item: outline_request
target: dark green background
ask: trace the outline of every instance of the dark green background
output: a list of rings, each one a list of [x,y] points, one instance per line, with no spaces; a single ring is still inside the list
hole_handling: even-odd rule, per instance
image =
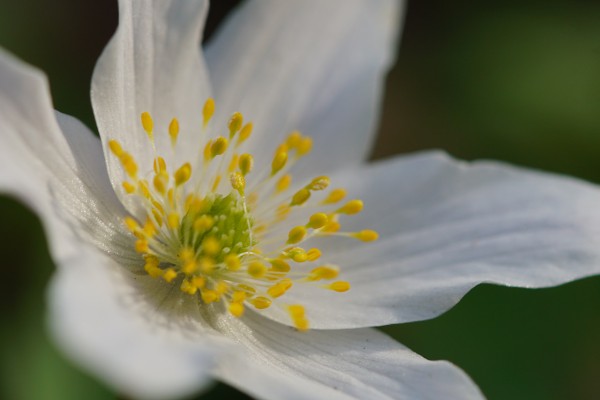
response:
[[[491,158],[576,176],[600,183],[600,1],[565,0],[480,2],[436,0],[410,3],[397,64],[389,78],[379,139],[374,152],[375,158],[431,148],[442,148],[463,159]],[[430,359],[448,359],[463,368],[490,399],[598,399],[600,394],[600,276],[550,289],[528,290],[483,285],[473,290],[453,310],[434,320],[385,328],[388,333]],[[52,346],[45,332],[45,288],[53,270],[38,219],[15,201],[0,196],[0,253],[2,257],[0,284],[1,329],[0,399],[103,399],[116,397],[108,389],[69,364]],[[112,1],[34,0],[7,2],[0,3],[0,45],[48,73],[56,109],[74,115],[94,127],[89,97],[89,81],[95,60],[117,24],[116,6]],[[235,1],[218,1],[211,12],[208,31],[212,30]],[[220,384],[206,396],[217,399],[236,392]]]

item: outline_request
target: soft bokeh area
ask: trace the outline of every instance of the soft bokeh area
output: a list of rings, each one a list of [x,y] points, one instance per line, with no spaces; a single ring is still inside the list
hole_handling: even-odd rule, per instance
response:
[[[600,184],[600,1],[567,0],[482,2],[432,0],[410,2],[397,64],[389,76],[380,132],[372,157],[378,158],[439,147],[464,160],[487,158],[577,176]],[[600,276],[549,289],[529,290],[482,285],[469,293],[454,309],[434,320],[383,328],[386,332],[429,359],[448,359],[465,370],[478,384],[488,399],[597,399],[600,391]],[[45,331],[45,289],[54,269],[39,220],[17,201],[0,196],[0,252],[2,259],[0,286],[0,399],[111,399],[119,396],[70,364],[54,348]],[[48,74],[56,109],[78,117],[95,129],[89,98],[89,82],[95,61],[117,24],[116,1],[43,0],[0,2],[0,45]],[[211,11],[208,27],[210,33],[237,1],[218,0]],[[223,385],[217,385],[205,398],[246,397]]]

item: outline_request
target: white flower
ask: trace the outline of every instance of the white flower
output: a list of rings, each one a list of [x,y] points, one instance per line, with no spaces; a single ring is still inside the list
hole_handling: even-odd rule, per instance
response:
[[[425,360],[371,327],[435,317],[457,303],[468,290],[482,282],[533,287],[554,285],[600,272],[600,193],[596,187],[573,179],[519,169],[493,162],[461,163],[437,151],[365,164],[374,128],[383,79],[393,57],[401,5],[395,0],[249,1],[239,9],[202,53],[198,45],[207,8],[207,1],[120,1],[120,26],[97,64],[92,83],[92,99],[102,144],[76,119],[53,111],[44,75],[0,51],[0,189],[23,200],[42,217],[58,269],[49,292],[51,330],[60,346],[76,361],[122,393],[141,398],[177,397],[192,393],[216,378],[260,398],[482,398],[482,394],[463,372],[448,362]],[[356,216],[363,204],[318,205],[329,182],[365,202],[365,210]],[[381,240],[363,244],[353,239],[374,240],[377,234],[364,228],[377,228]],[[254,122],[254,135],[244,141],[250,130],[240,115]],[[347,234],[336,237],[338,219]],[[315,271],[320,253],[327,266]],[[288,172],[295,178],[288,190],[285,176]],[[328,191],[339,198],[344,192]]]

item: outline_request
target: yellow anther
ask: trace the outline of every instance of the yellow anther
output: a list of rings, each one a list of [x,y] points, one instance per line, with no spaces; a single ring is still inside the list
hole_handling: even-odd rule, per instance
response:
[[[153,183],[155,188],[160,194],[164,195],[166,192],[168,184],[169,178],[168,174],[165,172],[161,172],[157,174],[156,174],[153,180]]]
[[[296,262],[300,263],[304,262],[308,260],[308,255],[305,253],[294,253],[291,258]]]
[[[294,317],[303,317],[305,314],[305,310],[303,306],[299,305],[290,305],[289,307],[288,305],[288,310],[291,316]]]
[[[336,221],[329,221],[321,230],[320,232],[323,233],[334,233],[339,231],[341,226],[340,227],[340,223]]]
[[[292,149],[297,147],[300,143],[302,139],[302,134],[298,131],[294,131],[289,134],[289,135],[286,140],[286,143],[288,147]]]
[[[242,173],[238,172],[235,172],[230,175],[230,183],[233,189],[237,191],[242,195],[244,194],[245,184],[245,179]]]
[[[253,128],[253,123],[249,122],[242,128],[240,133],[238,137],[237,145],[239,145],[249,138],[251,136]]]
[[[344,199],[346,195],[346,191],[342,188],[338,188],[331,191],[327,197],[322,203],[325,204],[333,204],[338,202]]]
[[[287,244],[295,244],[301,242],[305,237],[307,233],[307,229],[303,226],[296,226],[289,231],[288,236]]]
[[[158,211],[156,209],[152,209],[152,214],[155,219],[155,220],[159,227],[162,227],[163,221],[162,214]]]
[[[325,176],[320,176],[315,178],[314,178],[307,187],[307,189],[314,191],[318,191],[326,189],[329,185],[330,181],[329,177]]]
[[[185,262],[181,268],[181,272],[182,272],[187,275],[191,275],[195,273],[198,269],[198,267],[197,263],[193,260],[190,260]]]
[[[239,161],[239,155],[234,153],[231,158],[228,169],[228,172],[232,172],[238,167]]]
[[[123,183],[122,181],[122,186],[125,191],[127,194],[131,194],[135,192],[135,186],[132,184],[126,181],[124,181]]]
[[[140,180],[138,183],[138,188],[140,192],[145,198],[149,199],[152,197],[149,190],[148,183],[144,180]],[[162,210],[162,207],[158,208]]]
[[[215,302],[219,300],[219,296],[217,292],[213,290],[207,289],[202,289],[201,292],[201,297],[203,301],[205,304],[209,304]]]
[[[174,173],[174,177],[176,186],[179,186],[183,184],[189,180],[191,176],[192,170],[192,168],[190,163],[185,163]]]
[[[326,225],[329,220],[327,214],[323,213],[316,213],[311,216],[307,225],[307,227],[314,229],[319,229]]]
[[[337,292],[345,292],[349,290],[350,289],[350,285],[348,282],[344,281],[336,281],[326,286],[330,289]]]
[[[240,112],[235,112],[231,117],[231,118],[229,122],[229,135],[230,139],[241,129],[243,122],[243,116]]]
[[[167,197],[168,203],[172,209],[176,208],[174,200],[175,200],[174,192],[174,188],[170,188],[167,192]]]
[[[365,242],[369,242],[377,240],[379,235],[376,231],[370,230],[364,230],[357,232],[350,235],[360,240]]]
[[[200,289],[204,287],[206,282],[204,277],[200,276],[195,276],[191,278],[191,285],[192,285],[197,288]]]
[[[252,155],[248,154],[242,154],[239,158],[239,168],[243,176],[247,175],[251,170],[252,170],[254,162]]]
[[[292,281],[289,279],[285,279],[281,281],[270,287],[267,291],[268,295],[272,297],[273,298],[277,298],[281,296],[286,293],[286,292],[292,285]]]
[[[242,303],[238,302],[233,302],[229,304],[228,309],[230,313],[234,316],[239,318],[243,315],[244,311],[244,307]]]
[[[125,152],[123,152],[120,156],[120,160],[123,167],[127,174],[133,179],[135,179],[137,175],[138,167],[133,157],[129,153]]]
[[[161,157],[156,157],[154,160],[153,164],[153,168],[155,173],[158,174],[162,172],[166,172],[167,169],[165,160]]]
[[[221,247],[220,243],[215,237],[211,236],[209,236],[202,241],[202,249],[205,254],[210,255],[214,255],[218,253],[220,251]]]
[[[222,295],[228,291],[229,287],[226,282],[222,281],[219,281],[215,286],[214,290],[220,295]]]
[[[149,112],[143,112],[141,115],[141,120],[142,126],[144,130],[147,134],[151,141],[152,139],[153,141],[153,120]]]
[[[212,140],[208,140],[205,146],[203,151],[204,161],[207,162],[211,160],[212,158],[212,154],[211,150],[213,142]]]
[[[184,261],[189,261],[194,259],[195,255],[195,253],[193,249],[189,247],[186,247],[181,250],[179,257],[179,258]]]
[[[251,296],[252,296],[256,293],[256,289],[254,287],[244,284],[238,284],[237,286],[238,290],[242,291]]]
[[[215,263],[213,259],[209,257],[202,257],[199,261],[199,267],[200,271],[206,274],[211,274],[215,269]]]
[[[260,309],[265,309],[269,307],[272,303],[273,302],[269,299],[265,297],[261,296],[254,298],[249,301],[255,308]]]
[[[169,283],[173,281],[177,276],[177,272],[172,268],[169,268],[165,270],[162,276],[165,281]]]
[[[285,165],[287,161],[288,157],[288,155],[286,151],[277,151],[272,161],[271,168],[272,166],[271,175],[274,175],[282,169]]]
[[[363,202],[360,200],[356,200],[356,199],[348,202],[343,206],[339,209],[336,212],[346,214],[350,215],[359,213],[363,208]]]
[[[204,203],[202,199],[192,194],[186,198],[185,205],[185,210],[193,214],[198,213],[203,209]]]
[[[198,260],[199,270],[203,273],[208,275],[213,273],[216,267],[214,259],[210,257],[203,257]]]
[[[246,292],[242,291],[235,291],[232,295],[232,296],[231,300],[234,302],[242,302],[246,300],[247,296]]]
[[[227,138],[221,136],[214,140],[212,144],[210,149],[211,153],[211,157],[213,158],[219,155],[222,155],[226,151],[228,146],[228,142]]]
[[[159,265],[154,263],[148,262],[147,261],[144,267],[145,271],[153,278],[157,278],[161,276],[162,276],[163,272],[158,266]]]
[[[303,188],[294,194],[290,203],[290,206],[296,206],[304,204],[304,203],[310,198],[311,194],[310,190]]]
[[[247,273],[251,276],[255,278],[262,278],[265,274],[267,270],[267,267],[263,264],[257,261],[253,261],[255,262],[250,263],[247,268]]]
[[[214,218],[208,215],[202,215],[199,217],[194,221],[193,228],[196,232],[203,232],[209,230],[214,224]]]
[[[147,264],[151,264],[159,267],[160,261],[157,256],[151,255],[146,255],[145,257],[144,255],[144,259],[146,263]]]
[[[234,271],[235,271],[239,270],[241,266],[241,262],[238,256],[234,254],[228,254],[224,259],[225,264],[229,270]]]
[[[312,139],[309,137],[303,137],[300,141],[296,147],[298,155],[301,156],[305,155],[311,151],[312,147]]]
[[[287,307],[291,317],[291,318],[296,328],[300,331],[304,331],[308,329],[309,325],[308,321],[305,316],[304,306],[298,305],[291,305]]]
[[[321,252],[320,250],[316,248],[312,248],[306,252],[307,257],[307,261],[311,261],[309,262],[315,261],[321,257]]]
[[[203,124],[205,128],[206,126],[212,117],[214,113],[215,109],[215,104],[214,99],[210,98],[208,98],[205,103],[203,109]]]
[[[290,174],[286,174],[279,179],[276,185],[276,188],[277,192],[282,192],[286,190],[290,185],[292,181],[292,178]]]
[[[316,268],[311,271],[307,278],[307,279],[312,281],[324,279],[326,280],[335,279],[339,273],[338,269],[331,266],[324,265]]]
[[[270,262],[272,266],[271,270],[277,272],[282,273],[286,273],[290,271],[290,265],[286,262],[280,259],[274,259],[270,261]]]
[[[188,294],[193,295],[197,292],[198,288],[191,284],[191,282],[186,279],[184,279],[181,284],[180,286],[180,290]]]
[[[115,140],[109,140],[108,144],[111,151],[116,157],[120,157],[122,155],[123,151],[123,150],[119,142]]]
[[[164,215],[164,209],[160,203],[154,200],[151,200],[153,206],[155,210],[157,210],[160,214]]]
[[[167,219],[168,226],[172,229],[175,229],[179,227],[180,217],[178,213],[176,212],[172,212],[168,214]]]
[[[307,261],[308,257],[304,249],[303,249],[299,247],[295,247],[288,250],[283,255],[288,257],[295,261],[296,262],[303,262]]]
[[[290,150],[287,144],[284,142],[285,143],[281,143],[276,149],[274,153],[275,154],[279,153],[280,152],[287,152]]]
[[[138,239],[135,244],[135,248],[136,252],[141,253],[145,253],[149,251],[149,246],[147,241],[143,239]]]
[[[179,123],[177,119],[173,118],[170,123],[168,128],[170,139],[171,137],[171,143],[173,147],[175,147],[179,133]]]
[[[144,226],[143,230],[145,235],[149,237],[152,237],[156,232],[156,228],[153,222],[149,219],[147,219]]]
[[[124,222],[129,231],[133,233],[140,228],[137,222],[134,218],[130,217],[125,217]]]

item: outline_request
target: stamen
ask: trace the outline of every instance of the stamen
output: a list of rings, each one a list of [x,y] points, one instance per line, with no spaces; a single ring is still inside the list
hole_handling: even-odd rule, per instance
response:
[[[205,103],[203,109],[203,125],[205,129],[214,113],[215,109],[215,103],[213,99],[209,97]]]
[[[243,117],[241,113],[237,112],[232,115],[232,116],[229,123],[229,139],[231,140],[236,133],[241,129],[243,122]]]
[[[177,140],[179,133],[179,123],[177,119],[173,118],[169,126],[169,135],[171,139],[171,144],[173,148],[175,148]]]
[[[144,130],[148,136],[151,142],[154,143],[153,130],[153,120],[151,116],[148,112],[143,112],[141,115],[141,120],[142,126]]]
[[[329,190],[330,178],[324,175],[315,177],[291,194],[283,195],[292,183],[291,167],[312,149],[312,140],[297,131],[292,131],[276,149],[270,164],[253,176],[254,158],[250,153],[238,153],[235,149],[251,137],[253,125],[250,121],[244,125],[242,113],[232,113],[227,127],[228,135],[203,139],[203,147],[199,148],[204,158],[196,173],[192,174],[193,159],[178,166],[167,165],[170,158],[155,151],[151,165],[141,165],[115,140],[108,140],[108,148],[121,165],[128,178],[121,183],[124,191],[146,209],[145,215],[124,218],[124,225],[132,236],[132,246],[143,260],[143,269],[149,278],[162,280],[173,285],[187,296],[193,296],[202,304],[221,302],[228,313],[241,318],[250,305],[260,311],[275,305],[287,311],[294,326],[300,331],[309,329],[309,321],[304,305],[283,303],[287,292],[307,284],[336,292],[347,292],[351,285],[345,281],[332,281],[340,275],[339,267],[324,263],[303,273],[300,263],[312,263],[326,257],[318,247],[302,248],[302,243],[332,236],[339,236],[369,242],[379,238],[375,231],[342,232],[339,220],[342,215],[353,215],[363,210],[362,200],[351,200],[334,210],[313,210],[305,224],[286,226],[284,221],[299,209],[336,204],[345,199],[346,191],[340,188],[329,191],[320,203],[313,200],[313,192]],[[208,133],[208,125],[215,111],[214,101],[208,98],[202,110],[204,132]],[[172,117],[168,130],[174,156],[180,131],[179,121]],[[153,122],[150,112],[142,112],[141,124],[154,147]],[[229,177],[230,189],[220,187],[221,178]],[[234,151],[229,151],[232,142]],[[218,162],[210,165],[219,156]]]

